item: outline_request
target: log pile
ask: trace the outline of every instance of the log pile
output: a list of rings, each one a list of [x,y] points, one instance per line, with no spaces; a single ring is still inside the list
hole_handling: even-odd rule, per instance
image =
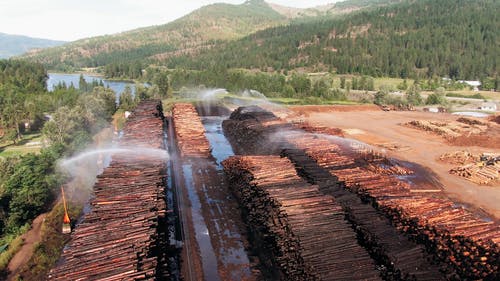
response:
[[[494,184],[498,182],[500,178],[500,156],[492,154],[491,155],[486,153],[480,156],[465,152],[455,152],[457,153],[445,154],[440,157],[440,160],[450,162],[454,164],[460,165],[460,166],[453,168],[449,171],[450,174],[457,175],[477,184],[484,185]]]
[[[94,188],[95,197],[91,201],[91,211],[87,214],[71,236],[71,241],[64,251],[60,261],[55,268],[50,271],[48,280],[166,280],[169,276],[167,268],[168,239],[166,231],[166,205],[164,192],[165,174],[165,159],[151,159],[137,154],[132,155],[114,155],[111,163],[98,178]],[[163,125],[160,101],[146,101],[141,103],[130,117],[124,128],[124,136],[119,144],[126,146],[143,145],[150,148],[161,148],[163,141]],[[147,140],[147,144],[140,141]]]
[[[229,119],[225,120],[222,125],[225,135],[232,144],[233,148],[237,154],[278,154],[282,148],[281,144],[283,140],[281,132],[288,132],[294,126],[280,119],[272,113],[256,106],[249,107],[240,107],[232,113]]]
[[[447,122],[443,122],[424,120],[414,120],[407,123],[405,125],[426,131],[435,133],[442,136],[446,138],[456,138],[467,135],[468,136],[481,134],[486,132],[488,128],[487,123],[468,118],[461,118],[456,121]]]
[[[295,164],[301,175],[305,175],[309,182],[319,185],[324,193],[333,195],[335,199],[343,208],[349,221],[358,234],[358,239],[376,261],[381,269],[382,275],[386,280],[445,280],[441,268],[428,261],[432,259],[423,246],[409,240],[407,235],[401,233],[391,225],[390,220],[378,211],[370,204],[362,200],[355,194],[346,190],[343,186],[335,183],[339,179],[319,166],[316,161],[307,155],[304,150],[296,149],[285,149],[282,155],[287,157]]]
[[[441,261],[448,265],[447,272],[457,272],[461,278],[470,278],[474,279],[498,277],[500,260],[500,225],[491,221],[486,221],[469,211],[455,204],[450,199],[421,196],[425,194],[440,193],[440,189],[420,189],[419,186],[411,185],[394,177],[373,172],[366,168],[357,164],[355,160],[337,151],[325,151],[319,146],[314,146],[309,139],[309,147],[317,147],[312,149],[305,149],[306,153],[325,169],[345,183],[346,187],[357,193],[363,198],[373,201],[376,206],[390,217],[392,221],[400,230],[409,235],[422,244]]]
[[[416,120],[406,123],[407,127],[408,126],[417,128],[425,131],[432,132],[445,137],[457,137],[461,136],[461,133],[455,130],[448,128],[448,123],[443,123],[435,122],[424,120]]]
[[[342,130],[338,128],[334,128],[317,125],[313,125],[307,122],[303,122],[303,123],[296,124],[298,128],[306,132],[312,133],[315,134],[315,133],[327,135],[338,136],[343,137],[344,135],[343,131]]]
[[[341,147],[325,147],[325,141],[320,137],[295,132],[293,137],[285,139],[289,144],[280,144],[279,147],[294,147],[305,152],[306,156],[312,158],[320,167],[345,183],[346,187],[374,205],[378,210],[387,215],[398,229],[425,247],[445,268],[451,279],[475,279],[498,280],[499,276],[500,254],[500,226],[495,222],[488,221],[445,198],[439,188],[431,188],[408,183],[390,175],[371,170],[363,162],[357,161],[353,153],[345,153]],[[236,128],[234,138],[239,139],[240,143],[245,144],[245,136],[252,135],[251,140],[265,139],[276,132],[260,123],[259,118],[253,118],[251,112],[246,112],[242,122],[237,122],[241,114],[236,115],[236,119],[231,121],[231,126],[226,129]],[[411,262],[411,255],[407,255],[407,262]],[[258,112],[258,116],[265,116],[265,113]]]
[[[480,160],[479,157],[477,157],[468,151],[455,151],[457,152],[452,152],[446,153],[440,156],[439,160],[444,162],[447,163],[457,165],[464,165],[474,163]]]
[[[380,280],[379,273],[376,269],[373,261],[362,247],[358,245],[355,233],[344,218],[344,212],[331,196],[322,194],[317,186],[309,184],[297,175],[294,166],[289,160],[275,156],[247,156],[243,157],[232,157],[223,162],[224,167],[230,186],[241,205],[255,246],[259,249],[261,262],[268,268],[275,269],[274,278],[285,280]]]
[[[190,157],[209,158],[211,155],[210,145],[205,136],[205,130],[196,109],[192,104],[184,103],[176,103],[172,110],[172,120],[176,136],[177,143],[181,156]]]
[[[470,164],[458,167],[453,168],[448,172],[451,174],[457,175],[466,179],[472,182],[482,185],[488,185],[492,183],[497,182],[500,178],[500,161],[491,165],[479,166],[474,164]]]

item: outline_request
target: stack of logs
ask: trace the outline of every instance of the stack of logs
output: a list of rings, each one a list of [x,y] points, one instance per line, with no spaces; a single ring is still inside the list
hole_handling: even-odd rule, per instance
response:
[[[172,118],[177,141],[178,147],[182,156],[187,157],[209,158],[211,155],[210,145],[205,135],[205,130],[200,118],[194,106],[188,103],[176,103],[172,110]]]
[[[259,251],[261,261],[268,269],[276,269],[271,274],[273,279],[290,280],[380,280],[379,273],[376,269],[373,261],[362,247],[358,245],[355,233],[344,218],[344,212],[331,196],[322,194],[317,186],[309,184],[297,175],[294,165],[287,159],[276,156],[246,156],[230,158],[222,162],[232,190],[240,203],[255,246]]]
[[[64,251],[61,260],[55,268],[50,271],[48,280],[166,280],[169,276],[167,268],[168,236],[166,232],[166,205],[164,192],[165,174],[165,159],[144,157],[139,153],[131,155],[114,155],[109,167],[99,176],[94,188],[95,197],[91,201],[91,211],[85,215],[83,222],[78,225],[71,237],[71,241]],[[148,148],[161,148],[163,140],[163,116],[160,101],[143,101],[129,118],[124,129],[124,136],[120,143],[124,146],[134,146],[140,149],[138,145]]]
[[[232,113],[229,119],[225,120],[222,125],[226,136],[231,143],[234,151],[238,154],[245,154],[249,153],[256,154],[279,154],[281,148],[282,132],[287,132],[295,126],[284,122],[272,113],[256,106],[240,107]]]
[[[334,128],[317,125],[308,123],[309,122],[302,122],[297,124],[297,127],[303,131],[315,134],[321,134],[328,135],[344,137],[344,134],[342,130],[338,128]]]
[[[442,194],[440,188],[430,188],[408,183],[388,174],[379,173],[357,161],[353,154],[345,152],[340,148],[343,144],[335,148],[335,145],[325,146],[326,138],[316,135],[296,132],[286,134],[285,140],[288,144],[283,144],[283,138],[278,145],[282,148],[294,147],[302,150],[320,166],[334,176],[344,182],[346,187],[359,195],[363,199],[373,203],[376,208],[391,218],[392,222],[397,228],[422,245],[438,260],[448,267],[447,272],[456,272],[463,279],[475,279],[498,280],[499,276],[500,254],[500,226],[495,222],[486,220],[446,198]],[[231,141],[235,139],[244,145],[246,136],[251,136],[250,141],[258,138],[269,140],[269,136],[275,134],[278,121],[274,120],[273,127],[266,126],[265,122],[260,122],[260,117],[266,114],[261,111],[256,112],[254,118],[249,110],[240,109],[232,114],[236,117],[223,128],[228,131]],[[235,114],[239,112],[245,112],[245,114]],[[245,122],[237,122],[240,118]],[[269,148],[274,144],[267,144]],[[288,127],[283,123],[284,128]]]
[[[300,174],[305,176],[309,182],[319,185],[323,193],[332,195],[343,208],[346,216],[358,235],[359,243],[365,247],[370,254],[378,263],[383,277],[387,280],[445,280],[441,268],[430,262],[431,258],[426,252],[423,246],[409,240],[407,236],[392,226],[389,220],[372,206],[339,184],[338,178],[332,175],[325,169],[320,167],[317,162],[307,155],[303,149],[284,149],[282,155],[290,159],[295,165]]]

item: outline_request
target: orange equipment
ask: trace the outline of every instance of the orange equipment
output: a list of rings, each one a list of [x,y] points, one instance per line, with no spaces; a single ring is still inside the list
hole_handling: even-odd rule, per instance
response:
[[[67,208],[64,191],[63,186],[61,186],[62,197],[63,201],[64,211],[64,215],[62,227],[62,232],[63,234],[67,234],[71,233],[71,221],[68,214]]]

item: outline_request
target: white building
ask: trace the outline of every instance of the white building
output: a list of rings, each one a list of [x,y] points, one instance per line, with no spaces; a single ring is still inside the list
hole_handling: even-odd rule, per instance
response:
[[[465,84],[471,87],[474,91],[478,91],[480,86],[481,86],[481,82],[479,81],[470,81],[462,80],[458,80],[457,82]]]

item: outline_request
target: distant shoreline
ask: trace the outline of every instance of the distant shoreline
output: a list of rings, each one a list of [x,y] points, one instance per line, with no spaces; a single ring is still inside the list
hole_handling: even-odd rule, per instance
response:
[[[68,75],[72,75],[79,74],[96,77],[100,77],[107,80],[103,74],[92,72],[85,71],[69,72],[62,72],[52,71],[48,71],[47,74],[51,74]]]
[[[136,81],[131,79],[109,78],[106,78],[105,75],[99,73],[91,72],[80,71],[78,72],[62,72],[52,71],[48,71],[47,74],[66,75],[80,75],[80,74],[88,76],[93,77],[99,78],[106,81],[121,82],[136,84],[134,83],[140,83],[140,81]]]

